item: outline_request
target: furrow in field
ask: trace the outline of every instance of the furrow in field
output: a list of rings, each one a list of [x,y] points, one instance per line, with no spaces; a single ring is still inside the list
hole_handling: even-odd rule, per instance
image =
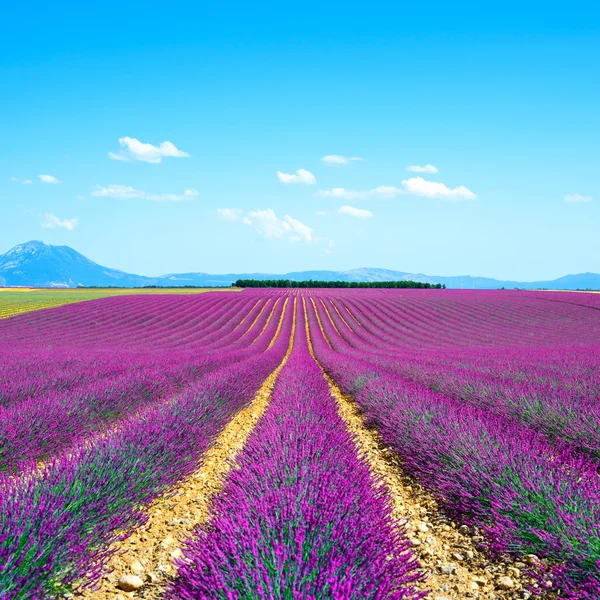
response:
[[[253,340],[250,344],[254,344],[261,337],[268,326],[276,310],[280,300],[280,298],[277,298],[271,308],[271,310],[267,318],[263,327],[257,336]]]
[[[415,600],[425,595],[413,587],[421,577],[408,540],[401,529],[393,526],[386,497],[363,459],[358,456],[354,442],[337,410],[321,371],[309,353],[305,326],[298,324],[293,352],[274,388],[271,404],[237,460],[239,468],[231,473],[223,492],[214,501],[210,525],[198,528],[184,546],[177,579],[168,588],[166,597],[177,599],[204,598],[270,599],[279,598],[343,598],[347,600]],[[304,303],[298,313],[298,320],[306,318]]]
[[[353,436],[359,455],[363,456],[369,465],[374,477],[386,487],[393,517],[398,527],[407,531],[423,572],[426,578],[420,588],[431,590],[436,597],[459,599],[468,597],[489,598],[503,598],[495,587],[491,572],[496,577],[502,572],[520,576],[520,571],[502,563],[491,565],[487,557],[477,550],[477,542],[469,533],[469,528],[460,527],[443,513],[433,495],[422,487],[415,479],[405,474],[398,456],[384,445],[378,432],[365,426],[361,413],[353,398],[343,393],[326,371],[314,353],[309,322],[306,318],[306,328],[310,354],[318,365],[329,385],[330,391],[338,406],[338,412]],[[324,340],[328,342],[321,320],[315,310],[316,320]]]
[[[117,580],[124,575],[139,575],[147,581],[137,594],[139,598],[161,598],[165,578],[172,577],[175,573],[174,561],[181,556],[180,546],[183,539],[196,527],[209,519],[212,500],[222,490],[229,472],[235,465],[235,457],[244,446],[251,432],[268,407],[272,390],[278,375],[288,360],[293,348],[296,323],[296,300],[294,300],[292,327],[288,349],[280,364],[264,381],[250,405],[238,412],[225,427],[205,454],[200,468],[168,494],[157,499],[147,510],[148,519],[145,525],[134,531],[124,540],[116,543],[112,548],[115,552],[108,565],[106,576],[101,581],[98,590],[83,592],[82,597],[92,600],[100,600],[120,593]],[[287,305],[286,299],[277,329],[269,348],[274,344],[280,333]]]
[[[248,318],[254,309],[261,301],[261,299],[260,299],[255,302],[255,303],[252,308],[236,326],[235,325],[234,331],[238,329]],[[266,306],[266,303],[265,303],[256,318],[252,323],[249,328],[250,330],[254,324],[254,323],[260,316],[260,315]]]

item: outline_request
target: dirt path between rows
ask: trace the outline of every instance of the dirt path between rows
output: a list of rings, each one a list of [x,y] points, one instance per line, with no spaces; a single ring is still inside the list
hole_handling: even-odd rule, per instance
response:
[[[314,354],[309,325],[306,318],[306,329],[310,353],[321,369],[329,385],[331,394],[337,404],[339,413],[354,438],[358,453],[365,458],[375,479],[379,480],[387,489],[392,515],[399,528],[405,531],[412,543],[414,551],[418,558],[425,580],[419,587],[430,591],[430,597],[434,600],[457,600],[466,598],[494,600],[530,598],[531,594],[525,589],[532,580],[524,574],[525,564],[512,561],[491,561],[482,550],[483,537],[467,527],[457,524],[444,515],[433,495],[420,486],[415,480],[404,473],[398,456],[384,446],[377,431],[366,428],[359,410],[354,400],[343,393],[327,373]],[[326,341],[326,336],[315,308],[317,322]]]
[[[294,299],[292,332],[287,352],[279,365],[262,384],[250,405],[238,412],[226,426],[208,450],[199,469],[169,494],[154,501],[147,511],[148,520],[145,525],[135,530],[125,539],[111,546],[115,553],[107,565],[104,576],[96,590],[82,592],[77,597],[93,600],[136,598],[154,599],[163,597],[165,584],[177,573],[173,563],[182,555],[181,545],[197,526],[209,520],[212,500],[224,487],[228,473],[235,467],[235,458],[245,445],[250,434],[268,407],[276,379],[292,352],[295,337],[296,315],[296,303]],[[119,579],[123,576],[134,576],[143,581],[143,585],[135,591],[125,591],[119,588]],[[284,305],[276,333],[269,349],[280,333],[286,311],[286,305]]]

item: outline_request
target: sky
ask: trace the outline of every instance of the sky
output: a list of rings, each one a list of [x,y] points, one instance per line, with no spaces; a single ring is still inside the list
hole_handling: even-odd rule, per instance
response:
[[[176,272],[239,273],[377,267],[433,275],[471,275],[530,281],[589,271],[600,273],[600,9],[595,2],[379,2],[112,2],[92,3],[24,2],[4,6],[0,29],[0,253],[28,240],[69,245],[100,264],[147,276]]]

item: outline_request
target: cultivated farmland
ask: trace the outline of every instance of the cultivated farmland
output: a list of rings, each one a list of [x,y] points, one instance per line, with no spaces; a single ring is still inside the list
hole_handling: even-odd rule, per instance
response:
[[[117,295],[11,316],[0,321],[0,598],[106,598],[339,599],[578,598],[600,598],[600,295],[509,291],[278,289],[250,289],[237,293]]]
[[[209,290],[201,288],[143,288],[139,289],[129,288],[91,288],[59,289],[13,288],[0,288],[0,319],[27,312],[89,300],[113,296],[148,294],[191,294],[202,293]],[[231,288],[227,291],[237,291],[237,288]]]

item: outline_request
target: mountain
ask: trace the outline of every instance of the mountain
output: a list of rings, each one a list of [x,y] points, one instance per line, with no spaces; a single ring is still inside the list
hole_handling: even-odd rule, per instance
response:
[[[148,278],[128,274],[121,271],[100,266],[68,246],[52,246],[39,241],[31,241],[24,244],[17,245],[0,257],[0,285],[9,286],[54,287],[101,286],[127,286],[136,287],[147,285]]]
[[[552,281],[523,282],[498,280],[490,278],[465,276],[433,276],[375,268],[362,268],[345,271],[305,271],[280,274],[249,273],[243,274],[220,274],[195,273],[169,274],[158,277],[144,277],[101,266],[69,247],[48,245],[40,241],[31,241],[17,246],[0,256],[0,286],[61,287],[94,286],[102,287],[183,286],[229,286],[238,279],[278,279],[357,282],[366,281],[412,280],[426,283],[445,284],[448,288],[483,289],[513,288],[582,289],[600,289],[600,274],[590,273],[568,275]]]

